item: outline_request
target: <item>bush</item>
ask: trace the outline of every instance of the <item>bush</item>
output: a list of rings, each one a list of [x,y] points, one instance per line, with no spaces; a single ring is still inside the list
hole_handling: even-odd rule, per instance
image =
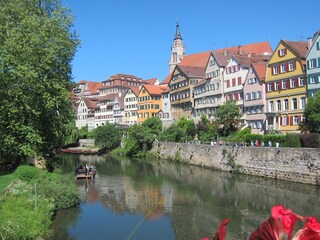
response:
[[[23,166],[19,166],[16,171],[17,177],[22,180],[28,182],[32,182],[30,181],[34,180],[38,179],[40,174],[40,170],[38,168],[31,166],[21,165]]]
[[[320,135],[316,133],[304,133],[299,135],[302,146],[302,147],[315,148],[320,148]]]
[[[77,186],[74,183],[74,176],[71,174],[63,174],[51,173],[45,172],[42,176],[41,181],[39,181],[39,193],[43,195],[46,198],[53,199],[54,204],[56,209],[65,209],[74,206],[79,203],[80,197]]]
[[[286,134],[286,140],[285,145],[286,147],[299,148],[301,147],[299,135],[297,134]]]

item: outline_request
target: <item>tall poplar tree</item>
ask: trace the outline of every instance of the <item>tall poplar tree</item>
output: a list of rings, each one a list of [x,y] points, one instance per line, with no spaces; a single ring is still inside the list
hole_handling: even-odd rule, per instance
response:
[[[0,160],[16,160],[46,152],[53,145],[59,144],[64,136],[66,126],[70,121],[74,121],[74,116],[70,101],[71,71],[71,62],[75,54],[79,41],[73,29],[73,19],[69,11],[62,6],[60,0],[0,0],[0,129]]]

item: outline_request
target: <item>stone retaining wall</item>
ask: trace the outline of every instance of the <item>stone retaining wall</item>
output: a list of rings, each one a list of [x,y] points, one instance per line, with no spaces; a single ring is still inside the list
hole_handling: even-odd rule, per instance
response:
[[[200,145],[191,144],[164,142],[154,142],[153,150],[160,158],[171,159],[194,165],[212,168],[225,171],[231,171],[246,174],[297,182],[316,185],[320,185],[320,149],[294,148],[280,148],[258,147],[243,147]]]

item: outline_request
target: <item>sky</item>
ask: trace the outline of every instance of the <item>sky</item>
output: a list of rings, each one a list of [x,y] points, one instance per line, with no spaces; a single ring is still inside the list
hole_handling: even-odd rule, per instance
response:
[[[71,9],[71,13],[74,17],[74,26],[72,30],[76,31],[81,42],[73,61],[73,81],[87,80],[101,82],[118,73],[134,75],[145,80],[156,77],[161,82],[169,73],[169,61],[176,28],[176,23],[179,22],[180,30],[186,50],[186,55],[228,47],[268,41],[274,50],[281,39],[293,41],[305,41],[320,29],[320,0],[246,0],[242,1],[234,0],[225,1],[209,0],[62,0],[62,5]]]

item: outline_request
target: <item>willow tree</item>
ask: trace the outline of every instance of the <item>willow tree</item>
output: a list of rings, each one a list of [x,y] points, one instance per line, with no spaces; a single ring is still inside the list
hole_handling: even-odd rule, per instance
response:
[[[15,160],[46,152],[53,145],[59,144],[64,134],[66,125],[75,118],[69,99],[69,90],[71,83],[71,62],[75,54],[79,41],[73,29],[73,21],[70,11],[62,6],[60,0],[0,0],[0,79],[1,83],[0,92],[0,160]]]

